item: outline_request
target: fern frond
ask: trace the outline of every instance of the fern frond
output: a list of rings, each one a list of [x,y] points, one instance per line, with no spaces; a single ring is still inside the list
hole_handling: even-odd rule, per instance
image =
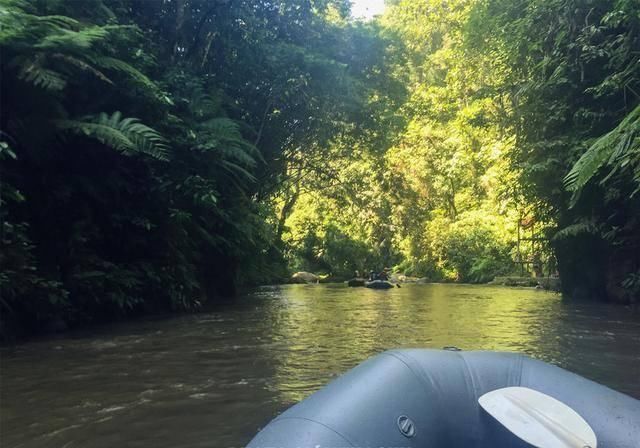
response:
[[[201,118],[218,115],[221,113],[221,101],[219,97],[215,97],[205,92],[203,86],[197,85],[191,90],[191,97],[189,101],[189,107],[192,114],[196,117]]]
[[[17,67],[19,78],[31,83],[36,86],[47,90],[56,91],[64,89],[67,83],[67,77],[72,71],[75,68],[92,74],[103,81],[113,85],[113,83],[105,74],[88,63],[76,57],[70,55],[59,53],[48,53],[40,52],[32,55],[24,55],[18,56],[12,59],[9,65],[13,67]],[[52,61],[59,62],[53,66],[52,68]]]
[[[49,27],[57,27],[70,30],[76,30],[80,28],[80,23],[76,20],[70,17],[58,15],[51,15],[47,16],[31,16],[35,22]]]
[[[606,182],[619,170],[636,161],[640,155],[640,106],[637,106],[616,128],[596,140],[574,165],[564,179],[565,189],[574,192],[574,197],[605,165],[612,166],[611,172],[601,182]]]
[[[240,136],[240,128],[238,124],[234,121],[228,118],[222,117],[217,117],[200,123],[200,127],[218,135],[222,138],[232,138]]]
[[[553,240],[562,240],[586,234],[595,235],[601,235],[602,231],[602,226],[597,224],[592,220],[587,220],[585,219],[563,228],[554,235]]]
[[[100,2],[99,6],[99,10],[103,15],[105,17],[111,20],[116,19],[118,18],[111,8],[107,7],[104,3]]]
[[[234,150],[238,150],[250,155],[255,163],[256,160],[263,160],[262,155],[255,146],[246,140],[242,135],[239,124],[229,118],[221,117],[208,120],[200,124],[200,129],[208,135],[214,136],[224,146],[229,146]]]
[[[95,42],[103,40],[108,36],[109,32],[105,27],[96,26],[92,26],[76,31],[59,28],[58,33],[45,35],[34,47],[39,50],[68,52],[71,51],[82,51],[90,48]]]
[[[222,156],[223,160],[227,160],[232,161],[243,166],[253,168],[256,164],[256,160],[250,154],[245,151],[240,147],[234,145],[228,143],[221,143],[218,145],[217,152]]]
[[[18,66],[18,77],[36,86],[46,90],[57,91],[63,90],[67,82],[64,75],[43,66],[43,58],[39,55],[32,59],[25,57],[18,57],[11,61],[10,66]]]
[[[593,144],[580,158],[574,165],[568,174],[564,177],[564,185],[567,190],[576,192],[582,189],[606,162],[610,159],[613,149],[608,143],[616,131],[612,131],[602,137]]]
[[[225,117],[221,117],[202,122],[199,126],[198,138],[204,142],[196,147],[203,151],[214,151],[218,156],[217,164],[239,181],[247,182],[254,182],[255,178],[249,170],[256,166],[257,160],[263,160],[261,155],[255,146],[244,139],[240,131],[239,124],[230,119]]]
[[[148,90],[156,97],[161,98],[164,96],[159,87],[144,74],[131,65],[119,59],[108,57],[97,57],[92,60],[96,65],[102,68],[119,72],[127,76],[142,87]]]
[[[75,133],[84,135],[88,137],[94,138],[107,146],[122,152],[133,152],[135,147],[134,143],[119,131],[110,126],[103,124],[85,121],[67,120],[60,120],[55,123],[60,129],[69,130]]]
[[[91,65],[73,56],[63,54],[59,53],[55,53],[51,55],[51,59],[56,59],[61,61],[67,64],[88,72],[92,74],[98,78],[110,84],[114,83],[103,73]]]
[[[115,112],[110,116],[105,113],[101,113],[96,117],[88,117],[82,120],[60,120],[55,123],[61,129],[66,130],[95,139],[104,144],[128,155],[139,153],[145,154],[159,160],[168,160],[168,147],[164,138],[155,130],[145,125],[135,118],[122,118],[121,112]]]
[[[224,159],[220,164],[223,168],[235,177],[247,181],[251,182],[255,182],[256,180],[255,176],[248,171],[248,170],[237,164]]]

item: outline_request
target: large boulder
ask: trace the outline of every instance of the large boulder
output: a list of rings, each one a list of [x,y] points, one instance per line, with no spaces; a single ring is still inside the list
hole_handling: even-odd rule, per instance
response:
[[[292,275],[291,279],[292,283],[302,283],[300,284],[309,283],[318,283],[320,278],[316,275],[312,273],[301,271],[303,272],[296,272],[296,273]]]

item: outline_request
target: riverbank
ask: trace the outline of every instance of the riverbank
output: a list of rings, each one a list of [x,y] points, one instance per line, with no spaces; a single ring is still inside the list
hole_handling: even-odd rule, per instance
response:
[[[483,284],[513,287],[528,287],[547,290],[557,292],[561,292],[561,282],[559,277],[542,277],[520,276],[503,276],[495,277],[492,281],[484,283],[475,283],[440,280],[435,281],[426,277],[414,277],[401,274],[390,274],[389,281],[396,284],[418,284],[439,283],[446,284],[450,283],[461,284]],[[294,273],[286,283],[297,284],[332,283],[345,283],[351,286],[363,286],[366,278],[352,278],[336,277],[329,274],[317,274],[302,271]]]
[[[492,281],[487,284],[494,285],[525,287],[532,287],[557,292],[561,292],[561,283],[559,277],[532,277],[510,276],[505,277],[497,277]]]

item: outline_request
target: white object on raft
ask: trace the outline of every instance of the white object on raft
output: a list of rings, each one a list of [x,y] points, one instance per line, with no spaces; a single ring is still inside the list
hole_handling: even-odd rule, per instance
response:
[[[489,392],[481,396],[478,401],[482,408],[520,439],[538,448],[597,448],[597,439],[595,433],[589,425],[578,413],[562,402],[547,395],[526,387],[507,387]]]

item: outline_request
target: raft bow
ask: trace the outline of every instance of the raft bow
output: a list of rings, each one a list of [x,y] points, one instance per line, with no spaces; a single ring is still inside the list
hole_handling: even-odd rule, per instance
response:
[[[640,401],[555,366],[517,354],[494,352],[475,352],[417,349],[388,351],[366,361],[274,419],[248,444],[248,448],[319,448],[374,447],[441,448],[498,447],[521,448],[532,447],[480,407],[479,398],[490,392],[510,387],[527,388],[548,396],[573,409],[594,430],[599,448],[636,448],[640,446]]]

